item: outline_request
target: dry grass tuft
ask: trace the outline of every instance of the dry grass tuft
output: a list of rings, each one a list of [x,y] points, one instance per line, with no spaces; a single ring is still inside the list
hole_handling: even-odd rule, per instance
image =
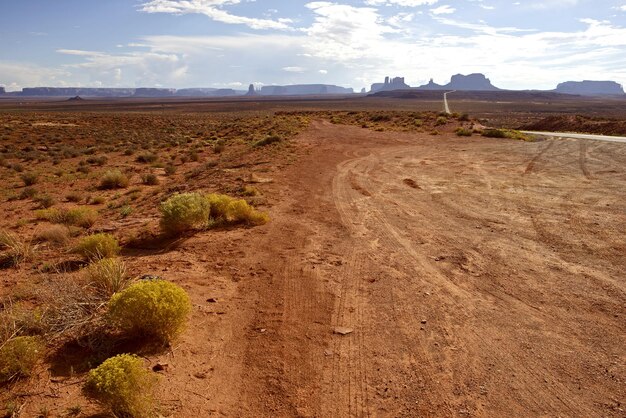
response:
[[[107,298],[123,290],[129,285],[131,281],[128,277],[125,265],[121,260],[106,258],[98,261],[90,265],[85,271],[86,280],[94,286],[99,294]]]
[[[27,241],[21,239],[16,235],[5,230],[0,230],[0,267],[17,267],[29,259],[32,254],[33,248]]]
[[[67,226],[61,225],[52,225],[39,232],[35,235],[35,242],[46,242],[61,246],[67,244],[70,238],[70,232]]]

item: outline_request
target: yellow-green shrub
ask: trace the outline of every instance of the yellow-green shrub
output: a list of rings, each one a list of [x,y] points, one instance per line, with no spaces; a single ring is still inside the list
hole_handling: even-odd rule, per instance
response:
[[[156,380],[156,376],[146,369],[142,359],[134,355],[123,354],[107,359],[98,367],[90,371],[85,386],[86,392],[100,403],[108,407],[115,416],[138,417],[148,417],[153,409],[152,394]]]
[[[116,256],[120,251],[120,247],[116,238],[109,234],[103,233],[99,233],[88,236],[82,238],[73,250],[74,253],[79,254],[90,260],[96,260],[104,258],[110,258]]]
[[[146,280],[132,285],[112,297],[109,304],[109,317],[114,324],[124,331],[134,335],[136,334],[154,337],[165,343],[169,342],[183,331],[188,316],[191,311],[191,303],[188,295],[182,288],[170,282],[162,280]]]
[[[162,230],[167,233],[172,234],[180,233],[197,227],[206,225],[209,216],[210,208],[210,204],[201,194],[195,193],[185,193],[174,195],[161,204],[160,209],[162,217],[160,223]]]
[[[101,179],[100,184],[100,189],[109,189],[124,188],[128,187],[129,183],[128,177],[119,170],[110,170],[105,173]]]
[[[29,376],[38,360],[43,356],[43,344],[39,337],[26,336],[22,336],[8,340],[0,350],[0,382],[5,382],[15,378],[24,377]]]
[[[125,264],[121,260],[110,258],[104,258],[90,265],[86,270],[86,279],[95,286],[102,295],[110,296],[122,290],[128,285],[130,281],[127,275]]]
[[[242,199],[236,199],[226,195],[218,194],[210,194],[205,197],[210,204],[210,217],[214,222],[223,223],[243,223],[251,225],[261,225],[269,222],[269,215],[258,211]]]
[[[45,220],[54,223],[69,225],[79,226],[84,228],[88,228],[94,225],[98,217],[97,213],[94,209],[85,207],[75,207],[77,208],[65,209],[60,209],[54,208],[39,210],[35,211],[35,215],[38,220]]]

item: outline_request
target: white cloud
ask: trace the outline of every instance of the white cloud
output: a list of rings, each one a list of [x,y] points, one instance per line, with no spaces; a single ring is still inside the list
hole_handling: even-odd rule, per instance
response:
[[[407,7],[415,7],[428,5],[429,6],[436,4],[440,0],[365,0],[365,4],[373,6],[386,5],[395,5]]]
[[[579,2],[579,0],[541,0],[537,1],[528,1],[525,3],[523,3],[523,6],[532,9],[540,10],[558,8],[566,8],[576,6]]]
[[[140,10],[147,13],[166,13],[182,15],[185,14],[203,14],[215,21],[230,24],[242,24],[254,29],[271,29],[286,30],[290,29],[291,19],[281,18],[276,20],[245,17],[232,14],[222,8],[226,6],[240,3],[240,0],[151,0],[140,5]]]
[[[296,66],[286,66],[288,67],[283,67],[282,70],[286,72],[298,73],[302,73],[306,71],[306,69],[302,67]]]
[[[436,8],[430,9],[430,12],[435,15],[447,14],[451,14],[455,12],[457,10],[456,9],[448,5],[443,5],[441,6]]]
[[[18,91],[25,87],[44,86],[62,86],[66,85],[65,79],[71,79],[71,73],[66,70],[42,67],[28,63],[18,62],[14,62],[2,60],[0,63],[0,80],[2,80],[7,91]]]
[[[86,78],[86,83],[92,84],[98,82],[113,86],[119,86],[126,79],[122,76],[127,74],[129,78],[134,78],[144,85],[153,85],[167,83],[176,83],[186,78],[188,67],[179,55],[172,53],[161,53],[150,51],[137,51],[121,54],[113,54],[96,51],[90,51],[66,49],[58,49],[57,53],[84,58],[81,62],[73,64],[67,64],[63,66],[65,71],[80,73]]]

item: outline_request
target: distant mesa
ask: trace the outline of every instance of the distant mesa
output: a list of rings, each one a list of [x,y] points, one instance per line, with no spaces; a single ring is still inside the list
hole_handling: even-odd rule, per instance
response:
[[[81,97],[79,96],[75,96],[70,98],[66,101],[74,102],[77,101],[83,101],[85,100]]]
[[[571,81],[560,83],[554,91],[559,93],[580,95],[587,96],[625,95],[622,85],[621,85],[613,81],[595,81],[585,80],[580,82]]]
[[[176,90],[174,95],[178,97],[226,97],[235,96],[241,93],[233,89],[227,89],[205,88],[188,88]]]
[[[353,94],[353,89],[333,85],[317,84],[307,84],[305,85],[270,86],[263,86],[260,91],[260,95],[266,96],[302,95],[318,95],[341,94]]]
[[[451,77],[451,82],[445,85],[441,85],[434,83],[433,79],[430,80],[428,84],[418,87],[419,90],[446,90],[469,91],[498,91],[500,89],[492,85],[489,79],[484,74],[478,73],[475,73],[467,75],[458,74]]]
[[[78,88],[72,87],[66,88],[44,87],[36,87],[32,88],[23,88],[21,92],[16,93],[16,95],[21,96],[57,97],[74,97],[78,96],[85,97],[130,97],[134,95],[136,89],[124,88]]]
[[[459,74],[452,76],[450,83],[443,85],[436,84],[432,79],[427,84],[414,88],[406,84],[403,77],[397,77],[392,79],[386,77],[385,82],[372,84],[371,91],[373,93],[389,91],[414,89],[421,90],[448,90],[471,91],[498,91],[499,89],[491,84],[490,80],[480,73],[465,75]]]
[[[0,95],[4,95],[6,93],[5,88],[6,87],[0,87]]]
[[[500,89],[492,85],[489,79],[485,75],[478,73],[466,75],[457,74],[451,77],[451,82],[445,86],[448,89],[467,91],[496,91]]]
[[[137,88],[134,93],[133,97],[143,97],[147,98],[162,97],[171,97],[175,95],[176,91],[175,89],[150,88],[149,88]]]
[[[404,77],[396,77],[394,78],[386,77],[384,83],[375,83],[371,85],[371,92],[373,93],[383,91],[388,91],[399,90],[410,89],[411,87],[405,83]]]

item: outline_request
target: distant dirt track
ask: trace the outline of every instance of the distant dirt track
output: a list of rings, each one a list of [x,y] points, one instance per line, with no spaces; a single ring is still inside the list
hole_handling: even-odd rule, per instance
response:
[[[284,174],[289,187],[287,202],[273,213],[274,220],[262,244],[268,250],[254,259],[275,266],[271,284],[261,281],[247,285],[243,303],[258,302],[251,329],[268,328],[263,338],[252,334],[239,341],[249,348],[227,361],[246,364],[241,391],[221,391],[223,413],[242,416],[473,416],[496,417],[547,416],[624,416],[626,341],[626,259],[626,148],[619,144],[585,143],[576,140],[529,143],[479,138],[466,139],[375,133],[364,129],[318,123],[298,140],[309,148],[310,157]],[[332,335],[337,326],[354,328],[352,335]]]

